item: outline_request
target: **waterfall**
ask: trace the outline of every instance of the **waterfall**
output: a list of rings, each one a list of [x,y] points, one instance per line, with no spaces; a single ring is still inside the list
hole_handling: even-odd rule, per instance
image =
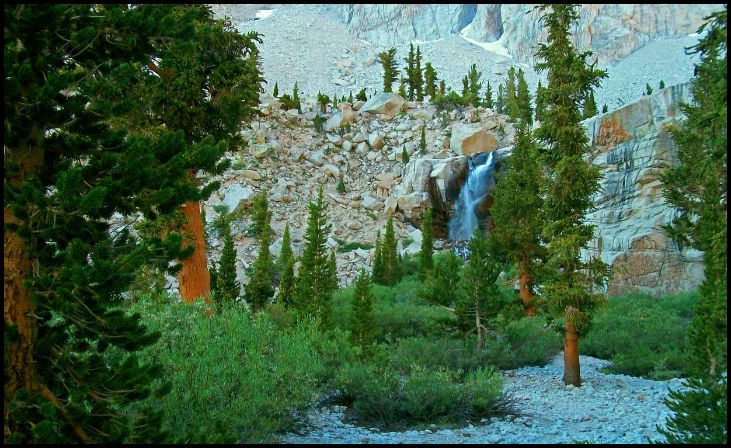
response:
[[[478,220],[476,212],[477,207],[487,196],[488,188],[494,185],[493,169],[494,167],[494,152],[489,152],[484,163],[474,166],[472,158],[468,158],[468,171],[467,178],[464,185],[461,190],[455,206],[455,211],[448,224],[449,233],[449,237],[452,241],[467,240],[471,239],[472,234],[475,228],[478,224]]]

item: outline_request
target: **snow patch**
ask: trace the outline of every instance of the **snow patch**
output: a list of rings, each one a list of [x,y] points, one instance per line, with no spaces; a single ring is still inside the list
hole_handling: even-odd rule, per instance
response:
[[[478,46],[482,48],[487,51],[500,55],[507,58],[512,59],[512,57],[509,52],[502,44],[505,33],[496,41],[488,43],[480,42],[466,36],[473,25],[471,23],[460,31],[459,35],[468,42]]]

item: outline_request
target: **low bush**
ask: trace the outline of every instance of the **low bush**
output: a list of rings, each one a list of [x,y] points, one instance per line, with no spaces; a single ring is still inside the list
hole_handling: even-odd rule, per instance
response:
[[[364,242],[342,242],[338,241],[340,245],[337,250],[338,253],[342,253],[352,251],[358,249],[370,250],[374,247],[373,244]]]
[[[452,91],[444,95],[440,95],[436,96],[432,99],[432,103],[436,106],[437,111],[450,111],[467,105],[467,100],[460,95],[456,91]]]
[[[456,371],[469,372],[491,364],[485,352],[476,352],[472,341],[460,339],[415,337],[401,339],[389,347],[390,355],[390,367],[402,373],[409,373],[413,367],[421,367],[431,369],[437,369],[444,368]]]
[[[591,330],[582,340],[582,353],[604,359],[610,360],[614,363],[608,370],[612,372],[661,380],[686,376],[687,372],[686,368],[688,345],[686,334],[693,315],[693,305],[698,296],[696,292],[664,297],[657,297],[641,294],[632,294],[610,298],[605,306],[596,312]]]

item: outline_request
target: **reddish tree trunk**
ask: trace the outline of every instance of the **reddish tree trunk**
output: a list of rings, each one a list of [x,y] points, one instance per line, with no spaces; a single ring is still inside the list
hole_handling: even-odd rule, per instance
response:
[[[520,298],[524,307],[524,316],[534,316],[536,313],[536,307],[532,300],[533,299],[533,295],[530,289],[531,275],[528,269],[526,269],[522,264],[519,266],[520,272],[519,280],[520,290]]]
[[[33,357],[33,353],[37,332],[37,323],[34,317],[34,307],[30,299],[31,292],[23,286],[24,279],[32,277],[32,266],[26,241],[14,233],[6,231],[4,235],[4,314],[5,324],[14,324],[18,335],[10,342],[6,341],[5,354],[7,362],[4,371],[5,376],[4,393],[4,440],[9,436],[11,429],[8,421],[10,408],[9,403],[13,395],[22,388],[36,393],[39,389],[38,373]],[[27,176],[39,174],[43,159],[43,151],[37,147],[28,146],[6,151],[7,161],[17,162],[21,168],[8,179],[10,184],[17,187]],[[4,223],[18,223],[17,219],[9,208],[4,208]],[[30,428],[12,428],[13,431],[30,431]]]
[[[184,260],[182,268],[178,275],[179,287],[181,298],[186,302],[192,302],[201,297],[203,297],[206,302],[210,301],[210,277],[207,264],[207,259],[205,251],[205,241],[203,224],[200,211],[200,201],[188,201],[181,207],[187,219],[187,223],[183,226],[183,230],[192,237],[192,242],[195,246],[195,250],[192,256]],[[195,177],[195,173],[190,173],[191,176]]]
[[[566,385],[571,384],[578,387],[581,385],[580,370],[578,336],[575,324],[570,322],[569,317],[572,311],[577,311],[574,307],[569,307],[565,316],[565,321],[564,326],[565,330],[564,349],[564,371],[563,380]]]

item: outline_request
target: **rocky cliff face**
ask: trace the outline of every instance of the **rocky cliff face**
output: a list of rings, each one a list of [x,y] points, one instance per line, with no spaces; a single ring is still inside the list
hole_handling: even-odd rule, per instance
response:
[[[393,46],[413,40],[430,40],[443,38],[456,33],[470,25],[466,36],[481,42],[492,42],[500,39],[504,47],[508,49],[515,62],[533,63],[533,54],[539,42],[545,42],[546,34],[538,12],[533,11],[534,4],[461,4],[439,5],[408,4],[404,5],[349,5],[340,5],[337,13],[352,33],[376,45]],[[721,4],[582,4],[579,9],[580,18],[574,33],[575,44],[581,49],[594,51],[600,66],[606,66],[626,56],[647,43],[658,38],[683,36],[696,31],[705,16],[722,8]]]
[[[662,199],[662,186],[659,176],[677,161],[677,148],[667,129],[683,118],[678,105],[682,102],[690,102],[690,83],[685,83],[664,89],[620,109],[589,119],[584,123],[596,156],[592,161],[603,173],[602,189],[595,199],[596,210],[588,216],[588,220],[596,225],[594,251],[612,268],[613,277],[609,285],[609,294],[634,291],[656,294],[674,293],[694,288],[703,281],[702,252],[689,249],[680,250],[677,245],[666,237],[661,227],[672,220],[675,211]]]

